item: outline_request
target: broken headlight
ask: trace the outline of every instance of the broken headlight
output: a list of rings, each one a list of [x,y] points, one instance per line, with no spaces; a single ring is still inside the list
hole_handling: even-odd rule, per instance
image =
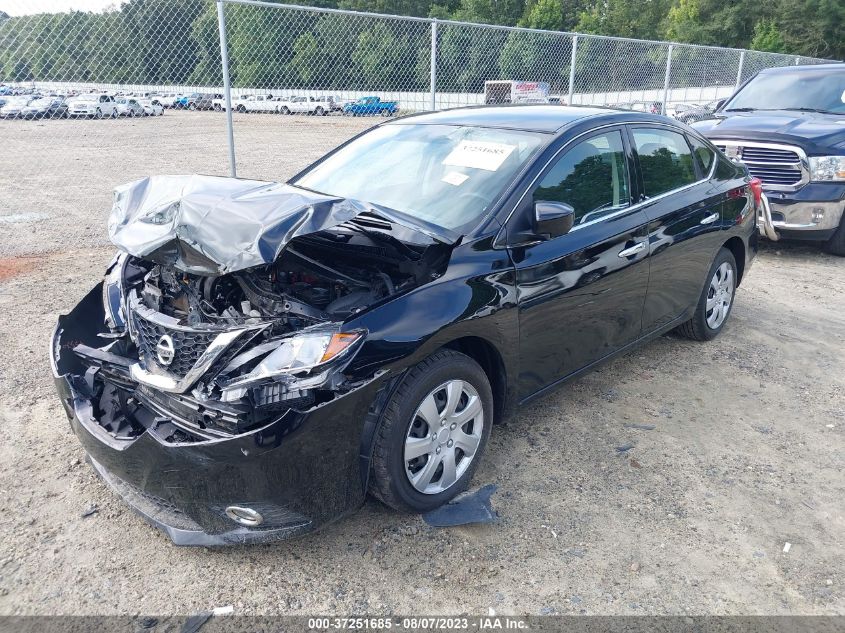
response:
[[[124,329],[126,321],[123,306],[123,285],[124,269],[127,259],[126,255],[122,253],[117,253],[107,269],[102,288],[103,292],[103,303],[106,324],[112,331]]]
[[[226,381],[223,385],[224,392],[304,373],[336,361],[350,353],[364,339],[365,331],[340,332],[337,328],[320,325],[279,340],[278,346],[269,353],[249,372]]]

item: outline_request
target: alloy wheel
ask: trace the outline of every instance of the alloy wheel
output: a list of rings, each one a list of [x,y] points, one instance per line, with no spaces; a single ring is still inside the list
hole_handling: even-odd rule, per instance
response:
[[[716,270],[710,282],[706,304],[706,320],[708,327],[714,330],[719,328],[727,317],[733,298],[735,286],[733,269],[728,262],[723,262]]]
[[[405,470],[409,481],[416,490],[424,494],[438,494],[454,485],[468,469],[478,450],[481,441],[484,422],[484,413],[482,401],[475,387],[463,380],[451,380],[438,386],[424,398],[412,417],[406,436],[404,451]]]

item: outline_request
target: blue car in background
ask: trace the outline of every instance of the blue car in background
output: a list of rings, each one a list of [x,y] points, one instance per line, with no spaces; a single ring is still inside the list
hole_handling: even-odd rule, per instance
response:
[[[378,96],[369,96],[361,98],[354,102],[346,104],[343,108],[343,114],[351,116],[362,116],[375,115],[390,116],[395,115],[398,111],[398,104],[395,102],[382,101]]]

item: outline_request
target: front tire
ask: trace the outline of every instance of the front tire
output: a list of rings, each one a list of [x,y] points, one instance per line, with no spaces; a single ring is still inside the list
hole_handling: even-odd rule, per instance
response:
[[[695,312],[692,318],[677,328],[678,333],[687,338],[699,341],[708,341],[718,336],[728,319],[733,306],[738,278],[736,261],[732,252],[723,246],[719,251],[708,273],[707,281],[697,304]]]
[[[374,444],[369,492],[386,504],[398,510],[413,512],[427,512],[444,504],[466,489],[478,465],[489,437],[493,418],[493,399],[490,384],[482,368],[472,358],[452,350],[440,350],[410,369],[385,407]]]

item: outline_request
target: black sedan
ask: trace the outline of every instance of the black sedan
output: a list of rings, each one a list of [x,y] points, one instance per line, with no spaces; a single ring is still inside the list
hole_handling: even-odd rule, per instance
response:
[[[726,325],[739,286],[756,252],[760,185],[695,131],[662,117],[641,113],[553,106],[509,106],[461,109],[407,117],[377,126],[338,148],[284,184],[203,176],[159,176],[117,188],[109,233],[119,251],[101,283],[58,322],[50,350],[55,382],[73,428],[100,476],[139,513],[179,544],[208,545],[265,541],[307,532],[359,507],[369,493],[398,510],[424,512],[437,508],[468,486],[496,424],[521,405],[572,378],[671,329],[699,342],[714,338]]]

